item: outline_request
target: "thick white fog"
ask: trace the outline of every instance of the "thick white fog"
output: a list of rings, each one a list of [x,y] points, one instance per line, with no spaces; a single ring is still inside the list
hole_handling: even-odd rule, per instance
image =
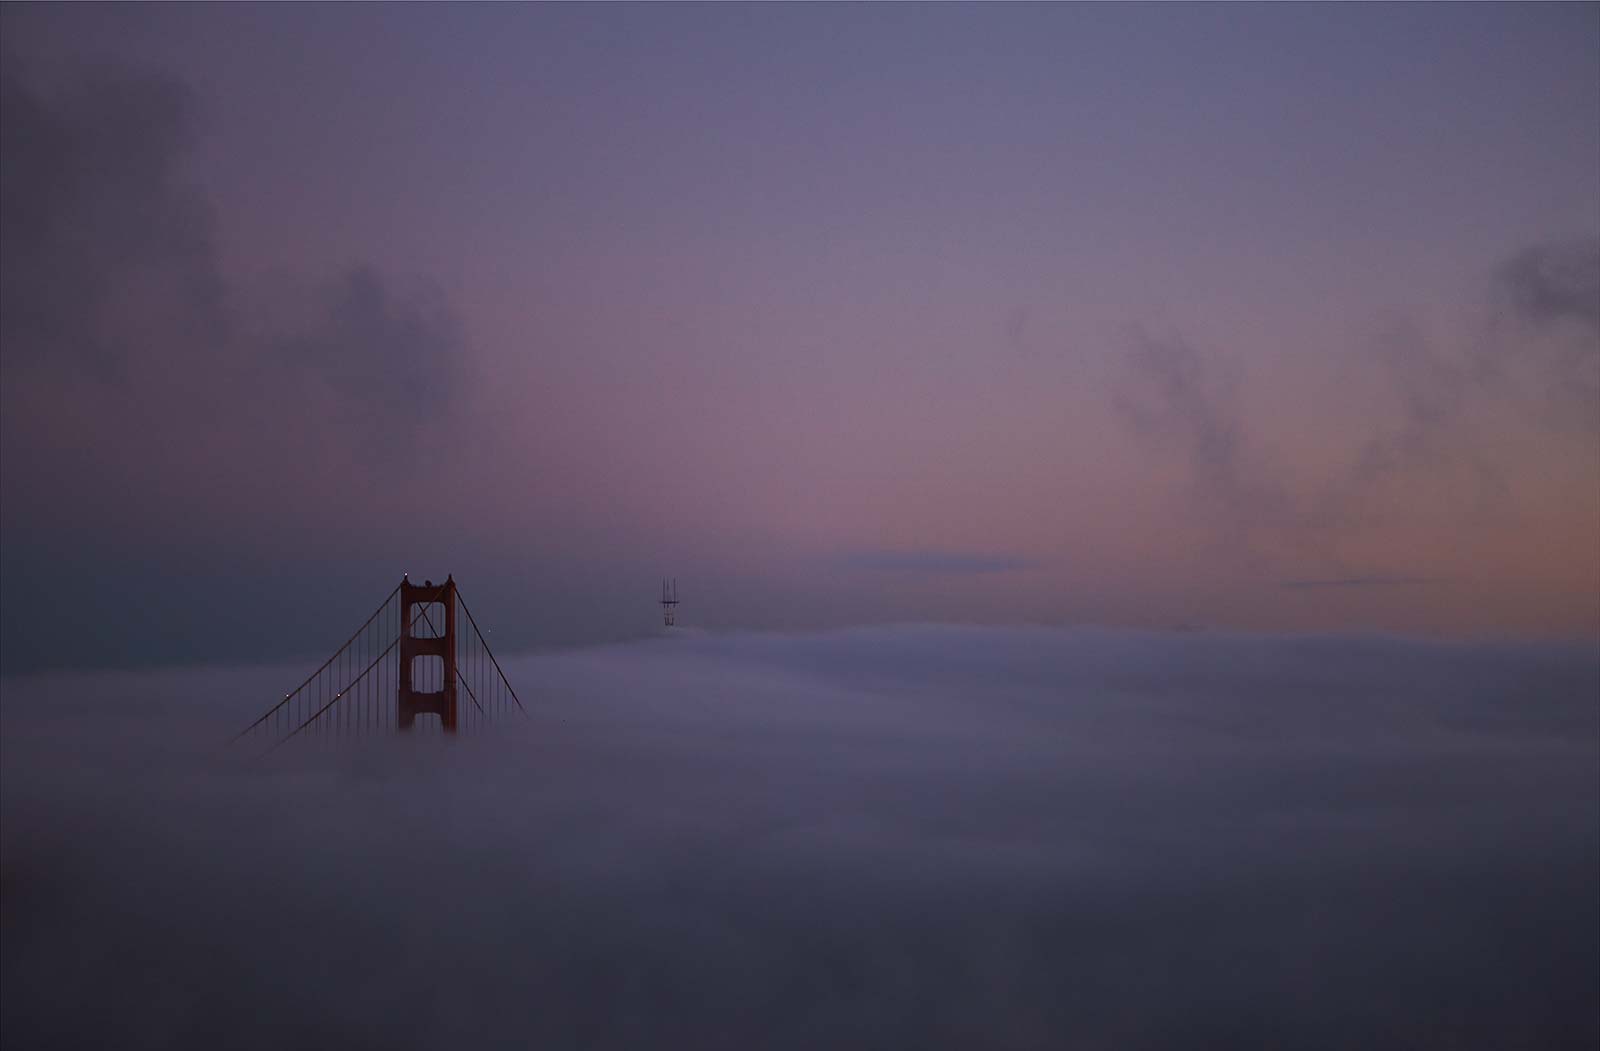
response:
[[[531,716],[493,739],[391,739],[288,747],[259,762],[223,742],[310,669],[297,666],[15,678],[3,680],[2,1007],[7,1047],[994,1047],[1592,1047],[1600,1036],[1600,657],[1593,648],[1439,645],[1390,640],[903,626],[813,635],[697,635],[506,661]]]

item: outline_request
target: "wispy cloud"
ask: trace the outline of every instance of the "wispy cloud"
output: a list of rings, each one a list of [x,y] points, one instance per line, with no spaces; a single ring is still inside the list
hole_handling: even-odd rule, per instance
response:
[[[1234,390],[1241,380],[1226,355],[1179,332],[1155,334],[1136,324],[1121,341],[1122,378],[1112,395],[1126,428],[1153,451],[1173,456],[1186,470],[1189,500],[1213,529],[1221,545],[1254,554],[1273,549],[1308,564],[1317,576],[1285,581],[1284,587],[1369,587],[1421,582],[1353,573],[1339,553],[1346,538],[1401,507],[1418,482],[1449,487],[1458,516],[1494,513],[1512,496],[1504,464],[1481,422],[1501,413],[1517,414],[1558,442],[1576,419],[1588,432],[1600,425],[1595,408],[1600,382],[1600,238],[1532,244],[1498,264],[1479,304],[1492,323],[1470,335],[1446,339],[1430,332],[1405,310],[1386,311],[1364,353],[1372,390],[1329,391],[1348,403],[1347,459],[1316,478],[1294,480],[1272,457],[1273,435],[1254,430]]]

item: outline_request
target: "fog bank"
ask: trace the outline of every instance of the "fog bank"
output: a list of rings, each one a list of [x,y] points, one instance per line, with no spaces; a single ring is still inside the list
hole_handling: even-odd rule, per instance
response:
[[[697,635],[506,661],[532,717],[490,740],[394,739],[286,749],[259,763],[220,744],[305,673],[296,666],[2,679],[2,1012],[8,1046],[451,1047],[1580,1047],[1600,1039],[1593,997],[1600,973],[1600,658],[1591,648],[1435,645],[1379,638],[1307,638],[902,626],[814,635]]]

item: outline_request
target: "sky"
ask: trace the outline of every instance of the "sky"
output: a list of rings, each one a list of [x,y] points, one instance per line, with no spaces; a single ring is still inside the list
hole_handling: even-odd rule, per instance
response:
[[[1600,933],[1600,5],[0,5],[0,1013],[8,1040],[92,1046],[699,1047],[1594,1047]],[[265,756],[234,736],[353,630],[400,579],[450,575],[526,709],[488,734],[303,735]],[[268,727],[278,736],[309,707],[392,698],[383,615]],[[661,578],[678,579],[678,628],[661,627]]]
[[[1592,1048],[1600,1034],[1593,993],[1600,978],[1600,657],[1591,646],[903,624],[808,634],[713,632],[519,656],[505,663],[531,713],[491,736],[383,738],[279,750],[260,763],[219,747],[300,665],[52,673],[0,679],[0,1016],[17,1046],[217,1047],[958,1048]]]
[[[680,579],[682,622],[720,629],[818,629],[901,621],[1393,633],[1449,639],[1595,640],[1600,634],[1600,6],[1570,5],[1243,6],[81,5],[0,8],[0,661],[8,671],[273,659],[327,650],[405,573],[455,578],[509,649],[603,642],[651,632],[660,577]]]

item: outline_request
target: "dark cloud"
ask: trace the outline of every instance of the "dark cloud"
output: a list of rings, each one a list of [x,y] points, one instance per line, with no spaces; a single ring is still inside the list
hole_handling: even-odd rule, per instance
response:
[[[1475,421],[1487,413],[1506,408],[1548,431],[1559,432],[1572,420],[1589,431],[1600,425],[1600,325],[1600,239],[1532,245],[1498,267],[1493,295],[1519,324],[1503,324],[1504,315],[1491,308],[1491,322],[1480,338],[1446,345],[1401,312],[1385,315],[1372,349],[1399,415],[1392,422],[1371,428],[1361,444],[1349,478],[1334,481],[1324,502],[1348,503],[1362,499],[1373,486],[1401,482],[1414,471],[1454,471],[1464,479],[1478,510],[1503,500],[1509,487]],[[1570,330],[1552,331],[1564,322],[1576,323]]]
[[[280,751],[268,764],[241,762],[216,747],[309,667],[0,679],[0,1000],[8,1046],[738,1047],[1592,1047],[1600,1034],[1592,996],[1600,975],[1599,665],[1592,648],[1461,646],[1369,639],[890,627],[813,636],[700,636],[508,661],[533,719],[498,739],[388,741]]]
[[[446,301],[426,290],[403,299],[392,292],[377,271],[365,266],[353,268],[318,295],[319,312],[310,325],[275,338],[269,350],[286,370],[301,370],[325,384],[345,417],[359,423],[356,434],[407,447],[421,425],[439,418],[458,392],[460,379],[453,360],[460,354],[460,328]]]
[[[449,308],[438,295],[396,294],[378,272],[359,264],[323,287],[312,286],[263,325],[242,323],[244,294],[223,279],[215,247],[215,221],[207,197],[183,175],[188,151],[196,136],[196,97],[183,83],[163,74],[113,69],[98,71],[67,91],[49,97],[28,87],[9,58],[0,77],[0,218],[5,267],[0,277],[0,362],[15,397],[71,398],[112,382],[124,393],[111,417],[80,421],[73,447],[99,446],[108,460],[146,436],[170,444],[230,444],[238,457],[270,456],[281,441],[273,422],[313,431],[325,456],[349,453],[373,466],[405,458],[418,425],[437,417],[459,391],[460,334]],[[9,441],[44,451],[54,436],[21,415],[7,434]],[[134,470],[151,469],[151,448],[132,458]]]
[[[842,561],[847,568],[874,571],[937,574],[980,574],[1014,572],[1034,568],[1030,561],[1013,556],[975,552],[908,551],[864,551],[845,554]]]
[[[462,388],[463,341],[450,306],[434,289],[398,285],[366,265],[294,286],[268,308],[224,278],[216,246],[218,216],[184,171],[197,131],[197,98],[183,83],[163,74],[104,68],[51,95],[32,88],[9,55],[0,71],[0,506],[6,530],[0,609],[7,669],[88,660],[124,663],[232,651],[217,625],[259,633],[262,623],[196,614],[199,594],[215,594],[255,558],[298,529],[316,532],[316,553],[296,561],[324,568],[350,533],[372,532],[368,506],[378,486],[402,491],[429,439],[453,421]],[[160,615],[128,628],[112,584],[147,598]],[[365,557],[377,557],[374,541],[363,540]]]
[[[220,341],[225,336],[221,281],[215,268],[212,214],[204,197],[182,180],[181,161],[193,137],[195,98],[183,83],[164,75],[105,70],[56,97],[46,98],[31,90],[19,76],[16,62],[8,56],[0,67],[0,362],[10,368],[43,361],[56,368],[85,367],[121,375],[129,355],[170,356],[176,349]]]
[[[1600,431],[1600,237],[1534,245],[1504,262],[1495,272],[1499,311],[1489,327],[1488,344],[1494,355],[1497,381],[1523,392],[1523,398],[1547,425],[1574,428],[1590,440]]]
[[[1529,247],[1505,262],[1497,271],[1497,278],[1512,310],[1522,319],[1538,324],[1572,321],[1600,334],[1600,236],[1591,239],[1547,243]],[[1598,341],[1589,345],[1593,349],[1600,349]]]

